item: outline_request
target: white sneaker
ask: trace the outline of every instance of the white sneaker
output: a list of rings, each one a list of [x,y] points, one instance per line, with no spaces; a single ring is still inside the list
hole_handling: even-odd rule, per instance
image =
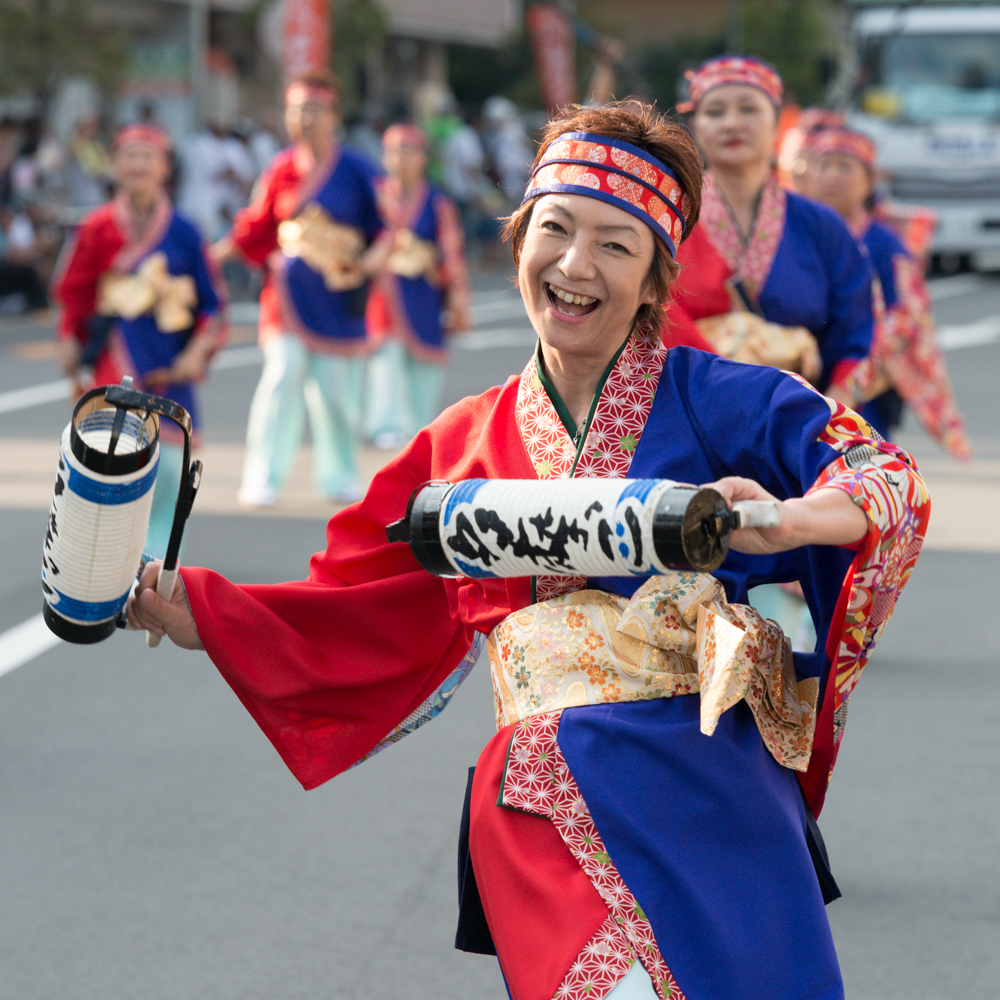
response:
[[[250,509],[268,508],[274,505],[277,499],[277,492],[267,484],[258,486],[241,486],[237,496],[240,506]]]

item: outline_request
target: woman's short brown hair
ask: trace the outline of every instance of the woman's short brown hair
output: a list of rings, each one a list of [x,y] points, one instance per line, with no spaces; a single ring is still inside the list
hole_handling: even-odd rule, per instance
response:
[[[702,164],[700,152],[686,130],[658,113],[654,106],[630,99],[598,108],[570,105],[546,124],[532,169],[541,161],[549,145],[563,133],[576,131],[587,132],[627,142],[657,158],[673,171],[686,193],[685,231],[681,241],[687,237],[698,218],[701,204]],[[637,325],[644,327],[658,327],[663,321],[663,307],[671,284],[680,269],[659,237],[654,240],[654,255],[646,281],[655,291],[655,303],[640,306],[636,317]],[[514,264],[518,266],[534,204],[533,199],[518,208],[506,221],[502,236],[511,241]]]

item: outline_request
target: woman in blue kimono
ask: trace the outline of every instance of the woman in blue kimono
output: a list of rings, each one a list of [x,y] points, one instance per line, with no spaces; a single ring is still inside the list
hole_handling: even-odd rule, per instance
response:
[[[241,587],[206,569],[186,568],[170,602],[155,595],[155,567],[147,568],[128,607],[129,621],[208,654],[305,787],[322,783],[436,713],[487,637],[498,729],[480,757],[468,797],[460,940],[469,949],[497,952],[512,1000],[721,1000],[842,1000],[843,988],[810,847],[854,686],[920,548],[928,512],[928,497],[910,456],[872,436],[865,421],[792,375],[660,343],[661,305],[677,272],[674,255],[698,218],[701,184],[698,152],[683,130],[634,102],[602,108],[571,107],[547,125],[524,201],[509,224],[521,295],[540,341],[521,375],[446,410],[374,478],[363,503],[335,515],[306,582]],[[403,516],[410,492],[428,480],[618,478],[629,476],[713,483],[728,500],[777,498],[784,514],[780,528],[742,530],[715,576],[679,572],[645,578],[438,578],[422,570],[406,544],[388,542],[384,525]],[[793,658],[780,631],[745,604],[749,585],[801,577],[821,635],[815,651]],[[487,933],[470,935],[476,912]]]
[[[368,280],[378,270],[379,260],[369,249],[380,227],[372,183],[378,171],[364,156],[341,146],[336,137],[340,121],[338,89],[326,74],[309,74],[291,82],[285,92],[285,127],[294,145],[278,153],[260,179],[254,201],[236,215],[231,233],[214,245],[213,252],[219,262],[238,256],[267,270],[260,298],[259,339],[265,358],[264,368],[251,404],[239,501],[248,508],[270,507],[276,502],[300,446],[307,410],[312,427],[315,483],[320,495],[343,503],[360,497],[357,457],[360,429],[364,358],[370,349],[364,319]]]
[[[196,432],[200,424],[195,385],[204,378],[210,358],[219,347],[223,330],[220,320],[224,303],[217,273],[209,262],[196,226],[176,213],[164,188],[170,172],[170,141],[164,132],[143,122],[122,128],[114,142],[114,167],[118,189],[115,199],[85,216],[64,257],[65,263],[54,280],[53,291],[63,308],[57,333],[61,365],[80,393],[92,384],[118,384],[124,375],[132,376],[136,387],[174,400],[189,412]],[[181,431],[170,421],[163,421],[160,430],[160,458],[145,551],[156,558],[166,554],[183,463]]]
[[[754,360],[800,371],[823,392],[850,406],[855,402],[845,388],[850,371],[867,355],[872,338],[871,269],[843,222],[832,210],[781,188],[773,164],[783,86],[779,74],[769,65],[751,57],[723,56],[708,61],[690,75],[690,100],[678,109],[692,112],[691,129],[708,162],[700,222],[677,256],[683,271],[674,286],[668,314],[667,342],[696,343],[694,328],[717,352],[743,360]],[[756,357],[747,350],[753,343],[761,345]]]
[[[378,447],[398,448],[435,417],[449,353],[447,337],[468,328],[471,293],[465,259],[461,221],[453,201],[426,181],[427,138],[418,127],[399,123],[389,128],[383,137],[385,177],[376,182],[379,211],[385,228],[380,238],[392,248],[384,270],[373,283],[367,310],[368,335],[378,349],[369,361],[365,433]]]
[[[936,339],[930,297],[921,262],[908,250],[898,234],[872,214],[877,167],[875,145],[866,135],[837,125],[814,134],[806,144],[813,161],[813,185],[816,197],[839,213],[869,255],[877,275],[876,330],[870,357],[852,376],[858,398],[872,400],[865,413],[884,437],[900,422],[903,401],[915,412],[925,429],[959,460],[972,457],[964,420],[955,401],[943,353]]]

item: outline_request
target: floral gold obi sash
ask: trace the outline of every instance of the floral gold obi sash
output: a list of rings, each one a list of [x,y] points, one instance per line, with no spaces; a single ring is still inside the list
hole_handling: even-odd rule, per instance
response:
[[[198,303],[197,289],[193,278],[189,275],[175,276],[169,273],[166,255],[161,251],[150,255],[133,274],[109,272],[101,277],[98,287],[98,313],[108,316],[118,316],[126,320],[132,320],[152,311],[158,329],[165,333],[175,333],[191,328],[195,320],[195,309]]]
[[[700,693],[701,733],[711,736],[723,712],[745,699],[754,716],[766,747],[780,764],[801,772],[807,770],[813,742],[818,690],[817,678],[796,679],[791,650],[780,628],[750,606],[726,603],[722,585],[708,574],[676,572],[650,578],[630,599],[598,590],[584,590],[562,595],[511,614],[492,631],[487,640],[498,730],[527,717],[575,706],[648,699]]]
[[[331,291],[346,291],[359,287],[364,283],[365,277],[358,261],[365,248],[365,240],[360,230],[334,220],[318,203],[309,203],[296,218],[283,221],[278,228],[278,244],[287,257],[298,257],[323,277],[326,287]]]

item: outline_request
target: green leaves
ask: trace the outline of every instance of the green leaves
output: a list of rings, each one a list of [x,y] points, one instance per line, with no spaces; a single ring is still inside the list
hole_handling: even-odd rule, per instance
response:
[[[125,34],[92,20],[86,0],[14,0],[0,5],[0,93],[32,92],[44,102],[52,96],[63,78],[79,75],[90,76],[102,89],[111,89],[119,82],[125,64]]]

